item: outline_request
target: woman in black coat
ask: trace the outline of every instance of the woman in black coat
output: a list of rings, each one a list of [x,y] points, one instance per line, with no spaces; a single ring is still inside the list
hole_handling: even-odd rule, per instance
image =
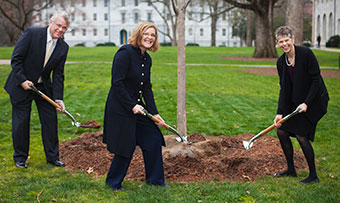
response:
[[[290,137],[296,137],[303,151],[309,167],[309,176],[305,179],[298,182],[306,184],[320,181],[316,173],[314,153],[313,148],[310,141],[314,141],[315,130],[317,123],[327,111],[327,107],[329,98],[327,90],[323,80],[320,74],[320,69],[316,58],[312,51],[308,48],[294,45],[294,36],[292,30],[287,26],[282,26],[277,29],[275,33],[277,45],[282,49],[283,53],[277,61],[277,69],[280,81],[280,92],[279,96],[277,114],[274,120],[274,124],[278,127],[277,132],[281,146],[285,155],[288,167],[285,171],[274,174],[275,177],[290,176],[297,177],[294,165],[293,156],[293,146]],[[281,125],[277,123],[283,117],[300,107],[300,113],[296,115]]]
[[[155,104],[154,97],[150,80],[150,70],[152,63],[151,58],[146,51],[157,51],[159,47],[157,39],[157,29],[154,24],[147,22],[140,24],[134,31],[128,41],[129,44],[122,46],[115,55],[112,66],[112,76],[111,87],[107,98],[105,110],[103,142],[107,144],[107,147],[110,152],[115,154],[106,179],[106,184],[116,190],[124,190],[121,185],[129,166],[134,151],[137,144],[142,149],[145,167],[146,178],[146,182],[153,185],[167,186],[164,181],[164,173],[162,155],[162,145],[165,146],[164,138],[157,126],[164,127],[165,123],[159,115]],[[156,117],[162,122],[156,124],[142,114],[144,108]]]

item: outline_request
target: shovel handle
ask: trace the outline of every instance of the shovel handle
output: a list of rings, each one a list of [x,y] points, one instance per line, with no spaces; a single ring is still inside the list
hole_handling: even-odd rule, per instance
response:
[[[282,124],[290,118],[298,113],[300,113],[298,112],[302,109],[300,108],[297,109],[280,120],[277,122],[280,124]],[[275,128],[275,124],[273,124],[261,132],[261,135],[263,135],[267,133],[273,129]]]
[[[33,85],[29,86],[33,89],[32,90],[40,96],[42,97],[56,108],[60,108],[60,106],[55,102],[39,90]]]
[[[161,121],[147,111],[146,109],[143,109],[143,111],[148,118],[149,118],[156,123],[159,123]],[[169,129],[169,125],[165,124],[165,126],[168,130]]]

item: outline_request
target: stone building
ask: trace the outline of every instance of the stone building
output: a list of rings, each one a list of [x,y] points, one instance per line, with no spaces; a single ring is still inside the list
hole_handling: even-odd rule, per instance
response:
[[[153,6],[145,1],[137,0],[72,0],[70,1],[61,1],[50,8],[37,15],[34,25],[41,26],[46,24],[50,16],[57,10],[64,10],[70,14],[71,23],[68,30],[65,34],[65,40],[71,46],[82,44],[86,46],[95,46],[100,43],[112,42],[119,46],[127,43],[127,39],[131,36],[132,32],[140,22],[147,21],[153,22],[159,30],[159,43],[170,43],[170,39],[166,35],[162,34],[166,31],[166,25],[164,21]],[[192,14],[186,16],[186,43],[193,43],[202,46],[210,46],[211,40],[211,19],[207,18],[208,6],[203,6],[197,3],[187,7],[187,11]],[[220,16],[217,22],[216,39],[216,46],[242,46],[241,40],[237,37],[232,37],[232,28],[228,21],[228,11]],[[157,3],[156,6],[161,13],[168,13],[163,4]],[[167,16],[168,22],[170,25],[169,15]]]
[[[328,41],[330,37],[336,35],[340,35],[340,0],[314,0],[313,17],[313,31],[312,35],[313,45],[315,45],[316,47],[317,42],[317,38],[320,34],[321,38],[321,46],[325,46],[326,42]]]

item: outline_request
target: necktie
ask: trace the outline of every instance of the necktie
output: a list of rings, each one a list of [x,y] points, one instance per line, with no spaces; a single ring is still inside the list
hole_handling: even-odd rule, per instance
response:
[[[53,38],[50,42],[46,51],[44,62],[44,68],[47,63],[52,53],[53,47],[53,45],[55,41]],[[41,75],[38,80],[38,83],[41,83],[42,81]]]
[[[50,42],[48,47],[46,51],[44,63],[44,68],[45,66],[47,63],[47,62],[49,59],[52,53],[53,47],[53,45],[55,41],[53,38]]]

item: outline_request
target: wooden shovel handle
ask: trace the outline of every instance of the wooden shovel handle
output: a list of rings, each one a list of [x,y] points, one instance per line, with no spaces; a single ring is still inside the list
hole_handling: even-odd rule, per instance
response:
[[[33,89],[32,90],[42,97],[56,108],[60,108],[60,106],[50,98],[43,93],[39,90],[33,85],[29,86]]]

